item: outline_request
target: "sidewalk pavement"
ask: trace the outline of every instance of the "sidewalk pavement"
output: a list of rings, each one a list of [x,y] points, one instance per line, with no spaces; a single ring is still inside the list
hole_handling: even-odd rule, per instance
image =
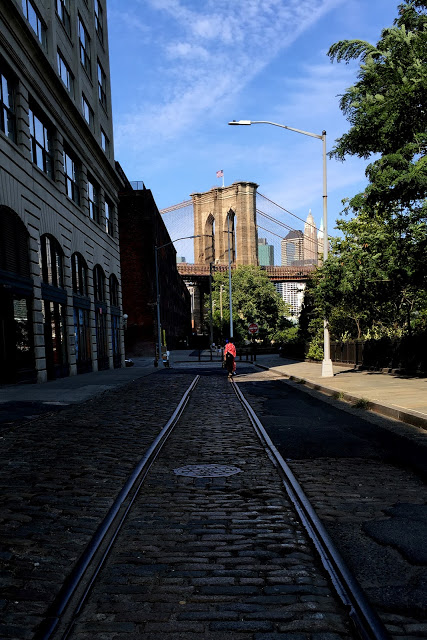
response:
[[[427,430],[427,378],[398,375],[384,374],[380,372],[356,370],[349,365],[333,365],[334,376],[322,378],[321,373],[321,363],[296,361],[282,358],[277,354],[258,355],[256,365],[264,369],[268,369],[295,381],[302,382],[308,387],[353,403],[368,401],[366,408],[380,414]]]
[[[59,406],[84,402],[90,398],[110,389],[126,384],[136,379],[147,375],[155,370],[153,358],[148,357],[133,358],[135,366],[89,373],[57,379],[40,384],[24,384],[0,386],[0,406],[9,403],[40,403],[52,406]]]
[[[427,430],[427,378],[420,378],[386,374],[369,371],[357,371],[349,366],[334,365],[334,378],[321,378],[321,363],[295,361],[282,358],[277,354],[257,355],[256,365],[295,381],[303,381],[306,386],[353,403],[360,401],[369,403],[367,408],[375,412]],[[0,386],[0,423],[2,412],[8,420],[7,407],[20,404],[24,417],[31,407],[30,413],[40,413],[40,409],[49,410],[72,404],[84,402],[90,398],[164,368],[162,364],[156,370],[152,357],[133,358],[134,366],[130,367],[72,376],[40,384],[29,384]],[[198,365],[198,350],[181,350],[170,353],[170,364],[172,368],[186,362]],[[208,358],[209,351],[203,351],[203,366],[220,366],[217,357],[211,363]],[[242,359],[242,364],[250,364]]]

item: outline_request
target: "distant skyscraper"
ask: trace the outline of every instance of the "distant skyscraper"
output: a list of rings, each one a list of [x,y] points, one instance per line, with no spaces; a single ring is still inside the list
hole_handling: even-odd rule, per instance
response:
[[[176,262],[179,263],[186,263],[186,258],[183,256],[178,256],[177,254],[176,258]]]
[[[304,250],[303,248],[304,257],[303,257],[305,265],[317,265],[318,261],[318,247],[317,230],[315,222],[310,209],[307,218],[306,222],[304,226]]]
[[[298,230],[291,230],[281,242],[281,266],[292,266],[296,263],[300,264],[303,259],[303,254],[304,244],[303,246],[304,234]]]
[[[266,238],[258,238],[258,258],[260,266],[274,266],[274,245],[269,245]]]
[[[290,308],[290,312],[289,319],[296,319],[300,316],[306,284],[305,282],[289,281],[287,282],[283,282],[275,283],[276,289],[286,304],[288,304]]]

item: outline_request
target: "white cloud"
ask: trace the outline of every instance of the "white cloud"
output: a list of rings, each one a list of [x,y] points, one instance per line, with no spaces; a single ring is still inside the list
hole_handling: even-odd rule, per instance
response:
[[[156,102],[141,102],[132,112],[115,114],[116,150],[142,145],[146,147],[164,140],[177,139],[191,127],[219,112],[218,107],[228,102],[286,47],[297,39],[299,35],[328,11],[344,0],[236,0],[232,2],[221,0],[184,4],[177,0],[145,0],[151,9],[159,13],[159,19],[167,20],[169,28],[163,35],[157,23],[152,28],[152,40],[158,48],[159,56],[152,55],[151,65],[158,68],[162,79],[162,89]]]

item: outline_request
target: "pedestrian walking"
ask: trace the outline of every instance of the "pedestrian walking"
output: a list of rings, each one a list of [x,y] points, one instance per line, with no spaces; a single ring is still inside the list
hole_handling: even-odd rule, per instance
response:
[[[234,375],[236,375],[236,364],[235,360],[236,356],[236,348],[234,344],[233,338],[230,338],[226,343],[224,351],[224,357],[225,367],[228,372],[228,377],[230,378]]]

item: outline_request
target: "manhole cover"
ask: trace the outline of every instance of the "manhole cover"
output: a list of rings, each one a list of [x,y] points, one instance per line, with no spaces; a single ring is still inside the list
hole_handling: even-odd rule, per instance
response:
[[[203,465],[188,465],[175,469],[174,472],[177,475],[192,477],[224,477],[239,473],[242,469],[231,465],[209,464]]]

